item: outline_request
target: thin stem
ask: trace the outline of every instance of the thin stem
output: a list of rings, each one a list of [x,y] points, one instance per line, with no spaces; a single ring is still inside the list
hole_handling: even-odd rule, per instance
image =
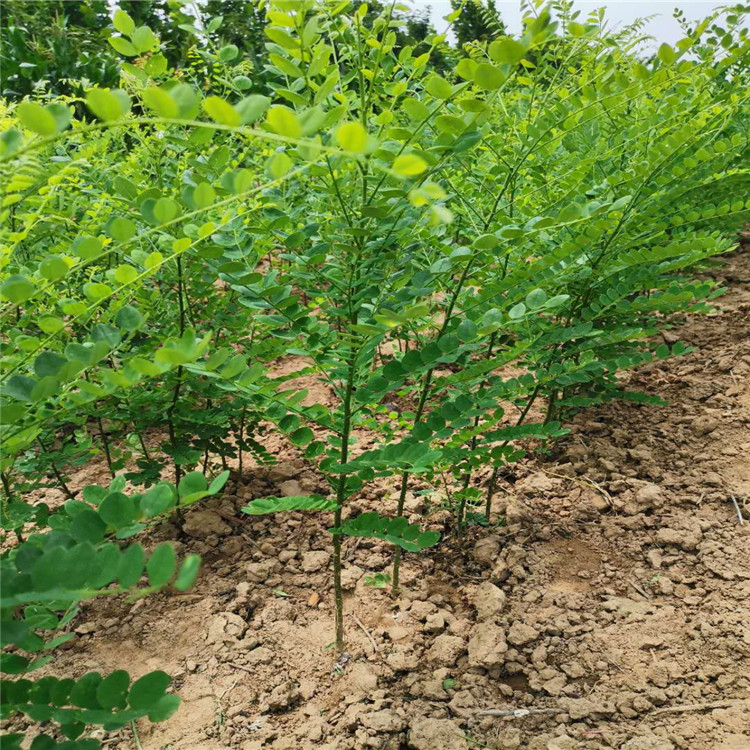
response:
[[[466,503],[465,493],[469,486],[471,478],[471,471],[470,456],[468,460],[468,466],[463,478],[462,494],[457,516],[457,525],[460,533],[464,520],[465,506]],[[491,358],[497,335],[497,331],[494,331],[491,336],[485,357],[485,361]],[[472,454],[476,448],[478,437],[475,433],[470,442],[470,450]],[[473,426],[475,430],[478,427],[480,419],[480,414],[475,416]],[[479,388],[486,386],[487,381],[486,379]]]
[[[55,463],[51,459],[50,464],[52,471],[65,495],[70,499],[75,499],[75,494],[69,488],[64,480]],[[40,438],[36,439],[45,454],[50,452],[47,449]]]
[[[13,502],[14,496],[10,484],[9,480],[6,473],[2,472],[0,475],[0,480],[2,481],[2,485],[5,492],[7,503]],[[14,529],[15,535],[20,545],[25,541],[21,533],[18,529]]]
[[[134,423],[134,429],[140,445],[146,459],[146,460],[150,460],[150,455],[142,435]]]
[[[106,432],[104,428],[102,419],[99,417],[96,418],[100,434],[107,464],[110,473],[113,478],[115,477],[115,473],[113,469],[109,443]]]
[[[238,471],[241,478],[243,471],[243,456],[242,443],[244,434],[244,430],[246,411],[246,407],[243,407],[240,420],[239,431],[239,441],[238,450],[239,454],[238,461]]]
[[[142,744],[141,744],[140,740],[135,721],[130,722],[133,734],[134,740],[137,750],[143,750]]]
[[[474,258],[473,254],[467,262],[460,278],[451,296],[444,320],[437,337],[438,338],[444,334],[451,320],[458,297],[467,277]],[[431,368],[425,374],[419,401],[413,423],[414,427],[419,423],[423,414],[427,400],[432,379],[435,368]],[[401,555],[401,549],[398,545],[395,550],[392,577],[392,595],[398,595],[399,589],[399,578]],[[408,488],[409,474],[403,471],[397,505],[397,517],[403,516],[406,495]]]
[[[177,438],[175,424],[174,415],[179,399],[182,383],[183,367],[178,366],[176,376],[176,383],[173,392],[171,403],[167,411],[167,420],[168,432],[172,449],[175,454],[177,449]],[[184,335],[185,327],[185,308],[183,296],[183,275],[182,260],[179,255],[176,260],[177,266],[178,296],[178,300],[180,327],[180,336]],[[181,470],[180,466],[177,462],[176,455],[173,455],[175,480],[175,485],[179,484],[181,477]],[[182,516],[178,499],[176,508],[178,519]]]
[[[485,517],[489,523],[493,496],[496,488],[497,479],[499,472],[500,466],[499,464],[494,467],[488,486],[485,510]],[[537,385],[531,395],[526,405],[520,415],[514,426],[518,426],[522,424],[535,401],[538,395],[541,386]],[[507,439],[501,444],[501,448],[507,446],[511,439]]]

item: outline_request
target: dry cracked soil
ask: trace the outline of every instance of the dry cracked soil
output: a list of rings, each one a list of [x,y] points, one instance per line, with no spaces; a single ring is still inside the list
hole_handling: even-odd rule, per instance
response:
[[[664,398],[668,406],[619,402],[585,410],[574,418],[571,431],[546,453],[531,455],[503,475],[496,509],[507,525],[471,528],[461,539],[450,534],[428,555],[405,555],[401,598],[365,583],[372,574],[388,570],[392,549],[377,540],[347,540],[345,547],[347,656],[338,660],[332,648],[331,540],[327,516],[246,517],[238,510],[255,497],[326,490],[312,468],[279,443],[276,466],[252,468],[231,480],[223,496],[189,512],[183,534],[166,523],[146,543],[174,539],[181,552],[199,552],[205,559],[195,590],[129,603],[119,600],[87,602],[74,626],[80,636],[61,651],[54,670],[72,674],[128,668],[134,677],[156,668],[171,673],[184,703],[174,718],[164,724],[138,724],[143,750],[365,750],[456,750],[475,747],[500,749],[750,750],[750,297],[750,254],[747,247],[725,258],[711,273],[729,287],[714,314],[677,320],[663,337],[695,347],[688,355],[651,364],[629,375],[631,387]],[[413,520],[441,527],[447,513],[427,507],[424,496],[410,495],[406,506]],[[353,511],[394,503],[395,483],[373,488],[350,503]],[[131,728],[101,736],[106,748],[128,750],[137,746]],[[326,387],[301,379],[297,385],[314,385],[313,399],[327,399]],[[284,376],[305,364],[281,363]]]

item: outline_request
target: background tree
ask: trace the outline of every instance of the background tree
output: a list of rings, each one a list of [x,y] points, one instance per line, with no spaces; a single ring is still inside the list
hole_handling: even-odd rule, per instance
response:
[[[2,95],[11,98],[20,98],[45,89],[51,94],[60,95],[81,94],[86,83],[107,86],[116,84],[119,73],[117,56],[107,43],[110,8],[105,0],[50,0],[46,2],[25,2],[21,0],[6,0],[0,6],[0,88]]]
[[[209,0],[205,4],[203,14],[206,19],[215,18],[220,15],[224,20],[217,32],[225,44],[233,44],[238,47],[242,56],[248,57],[256,69],[261,69],[267,57],[267,52],[265,45],[267,39],[264,34],[266,24],[265,11],[260,8],[257,0]]]
[[[461,16],[454,22],[453,27],[459,49],[463,49],[464,44],[472,42],[485,42],[506,34],[505,26],[496,7],[495,0],[451,0],[451,6],[454,11],[462,8]]]
[[[179,26],[187,20],[183,7],[185,3],[180,0],[119,0],[116,5],[131,16],[136,26],[147,26],[158,35],[163,44],[164,53],[172,67],[183,67],[191,44],[191,39],[189,33]],[[110,23],[108,18],[104,24]]]

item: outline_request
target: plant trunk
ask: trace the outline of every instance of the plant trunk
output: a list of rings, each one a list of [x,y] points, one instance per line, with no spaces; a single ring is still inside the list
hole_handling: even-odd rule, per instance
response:
[[[333,570],[335,603],[335,618],[336,648],[339,653],[344,651],[343,590],[341,575],[342,571],[342,545],[341,534],[335,532],[334,537]],[[340,464],[345,465],[348,460],[349,439],[351,430],[351,405],[354,381],[355,362],[356,358],[352,352],[350,361],[346,388],[343,405],[343,421],[341,437]],[[339,478],[337,490],[337,505],[334,516],[334,527],[339,528],[342,522],[343,508],[346,498],[347,473],[342,473]]]

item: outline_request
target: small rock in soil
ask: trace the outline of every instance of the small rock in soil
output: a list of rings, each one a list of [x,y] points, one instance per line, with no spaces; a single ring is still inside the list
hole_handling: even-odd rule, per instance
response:
[[[362,715],[361,722],[364,726],[377,732],[382,732],[393,733],[402,731],[406,725],[404,719],[400,717],[392,711],[386,709],[367,714]]]
[[[721,424],[718,418],[708,415],[697,417],[692,423],[692,428],[697,435],[705,435],[709,434],[718,428]]]
[[[409,614],[415,619],[419,621],[424,621],[430,615],[436,612],[437,608],[435,604],[431,602],[421,601],[414,601],[409,610]]]
[[[508,648],[503,630],[492,622],[488,621],[478,624],[468,645],[469,662],[470,666],[481,667],[488,669],[501,666],[504,660],[504,655]]]
[[[266,664],[270,663],[273,659],[274,654],[269,648],[263,647],[259,647],[250,651],[246,656],[246,663],[253,665]]]
[[[671,741],[651,735],[634,737],[623,745],[621,750],[673,750],[674,746]]]
[[[245,568],[247,578],[251,581],[257,583],[264,583],[278,567],[278,562],[274,559],[270,559],[257,563],[248,563]]]
[[[458,659],[466,650],[466,641],[461,637],[444,634],[435,638],[432,646],[428,652],[427,657],[431,662],[444,666],[451,666],[455,665]]]
[[[687,518],[682,520],[678,528],[660,528],[657,532],[656,538],[658,543],[668,546],[675,546],[688,551],[695,550],[702,539],[702,532],[699,524],[697,520]]]
[[[552,739],[547,742],[546,747],[547,750],[576,750],[580,747],[577,741],[567,735],[562,735]]]
[[[503,611],[506,601],[506,597],[503,591],[489,581],[485,581],[477,587],[476,591],[473,598],[473,604],[477,611],[477,616],[479,621],[495,618]]]
[[[378,676],[367,663],[357,662],[352,667],[349,675],[349,679],[354,688],[358,691],[368,695],[378,688]]]
[[[297,477],[300,472],[299,468],[288,462],[282,462],[268,469],[268,479],[274,483],[279,483]]]
[[[187,517],[182,530],[187,534],[195,538],[203,539],[213,534],[220,536],[226,536],[231,532],[231,528],[222,518],[218,513],[210,510],[200,509],[191,512]]]
[[[312,551],[310,552],[303,553],[301,561],[302,570],[308,573],[316,572],[325,568],[328,564],[331,555],[326,551]]]
[[[304,494],[304,490],[298,481],[294,480],[287,480],[278,484],[278,488],[281,496],[288,497],[296,497]]]
[[[526,495],[543,495],[557,491],[562,487],[562,480],[549,476],[542,472],[536,472],[516,483],[515,488]]]
[[[412,750],[456,750],[465,746],[464,734],[453,721],[446,719],[432,719],[423,717],[412,722],[409,729],[408,738],[408,747]]]
[[[534,641],[539,635],[538,631],[532,627],[516,620],[512,625],[508,633],[507,640],[512,644],[518,646],[522,646]]]
[[[500,547],[499,542],[495,539],[490,537],[486,537],[478,540],[472,552],[472,555],[475,561],[488,567],[494,564],[497,559],[500,552]]]
[[[666,500],[663,490],[660,486],[652,483],[647,483],[639,488],[635,494],[635,499],[640,511],[662,507]]]

